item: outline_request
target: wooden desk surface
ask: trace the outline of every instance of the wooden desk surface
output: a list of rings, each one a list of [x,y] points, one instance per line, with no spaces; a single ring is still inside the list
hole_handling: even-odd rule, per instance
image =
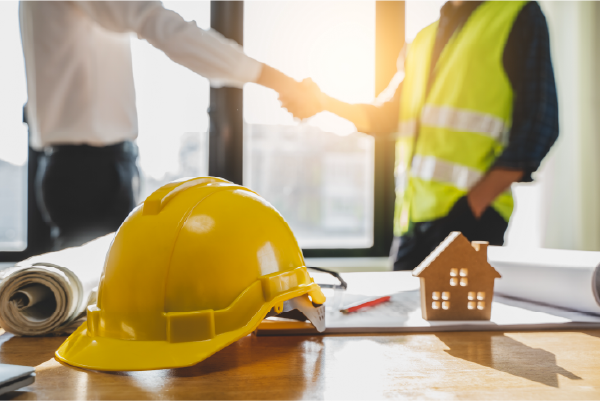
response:
[[[600,330],[586,331],[514,332],[470,332],[352,336],[332,336],[246,337],[194,367],[171,370],[110,373],[84,370],[62,365],[53,359],[53,353],[65,338],[19,338],[5,333],[0,336],[0,363],[36,366],[37,377],[35,384],[4,396],[14,399],[322,399],[375,399],[388,398],[449,399],[600,399]]]

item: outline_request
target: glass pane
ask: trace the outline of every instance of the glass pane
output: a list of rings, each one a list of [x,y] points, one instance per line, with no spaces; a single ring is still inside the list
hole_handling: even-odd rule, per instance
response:
[[[145,198],[157,188],[173,180],[184,177],[208,175],[208,110],[210,92],[208,80],[173,62],[166,55],[149,44],[132,36],[131,42],[139,124],[139,136],[137,142],[140,153],[139,163],[141,175],[141,199]],[[165,7],[175,11],[188,21],[194,20],[200,28],[210,29],[210,2],[164,1]]]
[[[23,251],[27,245],[27,153],[28,145],[26,125],[22,124],[22,108],[27,98],[24,64],[20,36],[18,10],[18,1],[0,2],[0,38],[0,88],[0,251]]]
[[[406,42],[411,43],[414,39],[419,31],[439,19],[441,7],[445,4],[445,1],[406,1],[406,21],[405,32]]]
[[[280,107],[275,92],[249,83],[244,90],[244,184],[255,190],[275,206],[287,220],[303,248],[367,248],[373,245],[373,209],[374,139],[366,134],[358,133],[352,123],[328,113],[322,113],[304,122],[295,121],[292,116]],[[299,80],[309,76],[328,94],[348,102],[373,102],[375,93],[375,2],[302,2],[298,1],[276,2],[245,2],[244,19],[244,48],[249,55],[274,67]]]

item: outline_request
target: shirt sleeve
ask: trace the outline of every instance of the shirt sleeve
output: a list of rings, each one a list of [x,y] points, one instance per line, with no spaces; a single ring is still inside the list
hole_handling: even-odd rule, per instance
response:
[[[204,30],[198,27],[194,21],[185,21],[179,14],[164,8],[161,2],[149,1],[83,1],[71,3],[89,18],[107,30],[118,32],[135,32],[140,39],[144,39],[163,52],[174,61],[209,79],[212,86],[230,86],[239,87],[248,82],[256,82],[262,70],[262,64],[246,55],[240,45],[212,30]]]
[[[557,139],[559,130],[558,117],[558,103],[553,68],[551,59],[548,29],[544,15],[536,2],[531,2],[524,7],[516,19],[506,45],[504,55],[504,66],[513,87],[514,97],[512,122],[507,145],[492,167],[501,167],[525,171],[521,182],[532,181],[531,174],[537,170],[541,162]]]

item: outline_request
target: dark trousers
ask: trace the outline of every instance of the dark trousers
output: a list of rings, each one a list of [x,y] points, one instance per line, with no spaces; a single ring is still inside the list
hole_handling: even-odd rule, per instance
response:
[[[97,237],[116,230],[136,204],[139,190],[139,173],[136,162],[137,158],[137,146],[130,142],[124,142],[104,147],[96,147],[84,145],[68,145],[54,146],[47,150],[39,163],[35,186],[37,203],[44,217],[49,223],[58,228],[58,236],[55,241],[54,250],[80,245]]]
[[[507,222],[490,206],[479,219],[475,218],[467,202],[467,198],[463,197],[457,201],[450,212],[446,217],[430,222],[415,223],[413,230],[410,234],[394,238],[390,253],[394,266],[394,270],[411,270],[418,266],[452,231],[460,231],[469,241],[487,241],[492,245],[504,245],[504,234],[508,226]]]

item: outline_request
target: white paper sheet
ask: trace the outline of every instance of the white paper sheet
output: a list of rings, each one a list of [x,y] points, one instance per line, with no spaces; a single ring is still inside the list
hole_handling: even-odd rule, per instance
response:
[[[328,289],[323,290],[328,299],[326,305],[326,333],[420,332],[437,331],[481,330],[490,331],[517,330],[534,330],[556,328],[600,328],[600,315],[589,314],[571,311],[546,305],[517,300],[495,295],[492,307],[491,321],[427,321],[421,318],[419,279],[412,276],[412,272],[380,272],[378,273],[347,273],[342,275],[348,284],[348,291]],[[392,295],[391,301],[351,313],[345,314],[339,311],[341,306],[364,298],[366,295]],[[311,273],[317,283],[333,281],[323,273]]]
[[[600,299],[598,295],[599,281],[600,252],[595,252],[543,249],[521,249],[491,246],[488,249],[488,261],[503,276],[495,282],[495,293],[499,294],[547,304],[582,312],[600,313]]]
[[[0,271],[0,326],[7,331],[17,335],[45,335],[64,332],[77,319],[83,315],[89,302],[94,302],[107,251],[115,234],[109,234],[81,246],[36,256],[20,262],[15,266]]]

